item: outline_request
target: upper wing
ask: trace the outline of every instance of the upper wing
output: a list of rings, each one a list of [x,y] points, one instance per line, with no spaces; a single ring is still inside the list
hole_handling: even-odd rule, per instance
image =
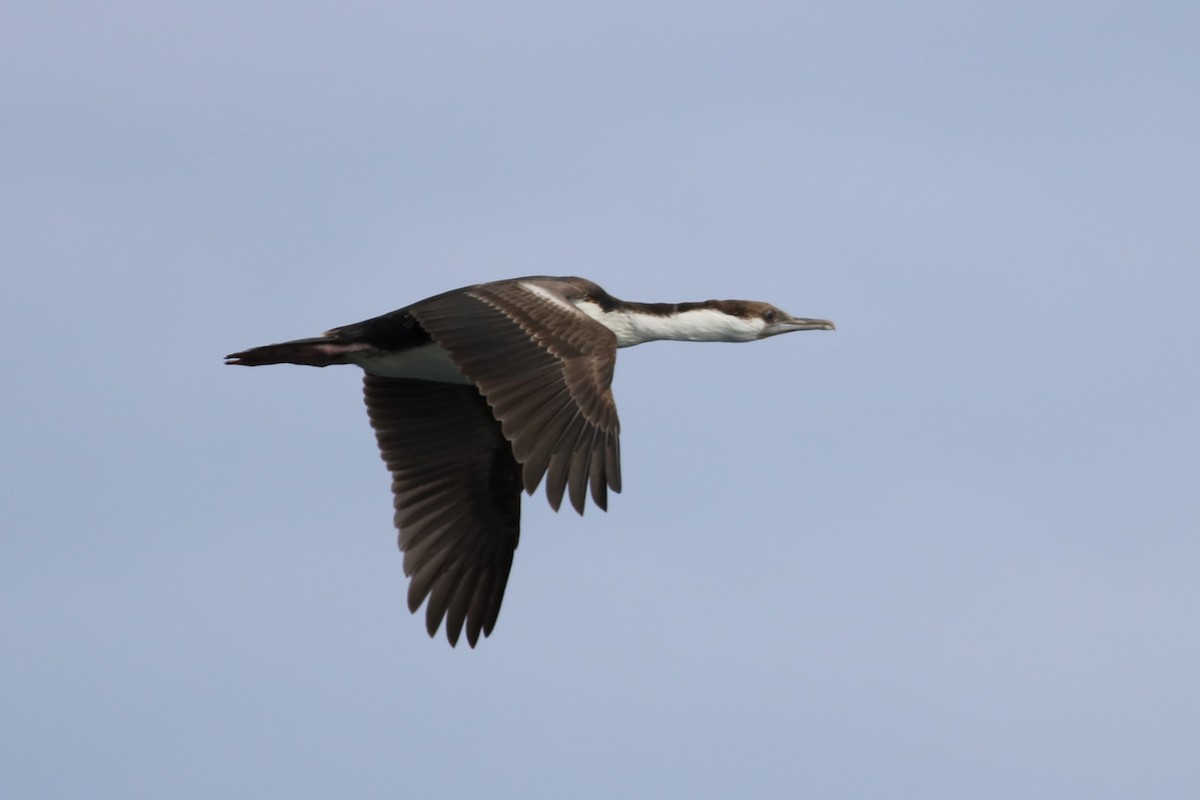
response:
[[[527,492],[532,493],[545,475],[549,502],[557,510],[568,486],[573,507],[582,515],[589,482],[593,501],[602,509],[607,507],[607,489],[620,492],[619,423],[611,388],[616,356],[616,335],[552,293],[532,291],[520,283],[504,282],[435,297],[410,307],[411,314],[483,393],[522,467],[522,481]]]
[[[455,645],[465,623],[468,643],[474,647],[480,634],[489,635],[497,619],[519,535],[521,482],[519,466],[486,401],[473,386],[365,375],[365,402],[384,459],[392,474],[396,525],[406,573],[411,577],[407,604],[414,613],[428,596],[425,622],[432,637],[445,617],[447,639]]]

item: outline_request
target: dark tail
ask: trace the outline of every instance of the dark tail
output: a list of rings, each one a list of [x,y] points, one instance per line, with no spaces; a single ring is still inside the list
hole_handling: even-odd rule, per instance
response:
[[[370,345],[363,343],[342,342],[330,337],[314,337],[253,348],[225,356],[226,364],[234,365],[255,366],[284,363],[322,367],[330,365],[351,363],[350,356],[355,353],[371,349]]]

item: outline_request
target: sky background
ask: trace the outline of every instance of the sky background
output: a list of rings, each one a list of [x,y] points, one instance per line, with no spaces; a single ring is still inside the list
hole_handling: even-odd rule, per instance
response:
[[[0,387],[0,795],[13,798],[489,797],[1172,798],[1200,796],[1200,133],[1200,6],[1193,2],[837,3],[64,3],[15,1],[0,7],[0,332],[7,343]],[[542,495],[526,500],[521,544],[497,630],[475,650],[430,639],[408,610],[388,487],[352,369],[226,368],[223,354],[356,321],[468,283],[531,274],[581,274],[632,300],[761,299],[839,327],[746,345],[655,344],[621,352],[616,378],[625,486],[608,513],[552,514]]]

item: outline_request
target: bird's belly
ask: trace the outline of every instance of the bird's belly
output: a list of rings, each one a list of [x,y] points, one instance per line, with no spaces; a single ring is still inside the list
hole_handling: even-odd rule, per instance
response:
[[[456,367],[445,349],[435,343],[428,343],[421,346],[400,351],[390,351],[372,350],[352,355],[350,360],[371,374],[383,377],[402,378],[468,385],[473,383]]]

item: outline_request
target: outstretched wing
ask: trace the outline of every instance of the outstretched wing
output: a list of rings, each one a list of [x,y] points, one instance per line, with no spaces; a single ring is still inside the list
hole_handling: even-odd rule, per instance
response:
[[[391,473],[395,513],[405,573],[411,578],[407,599],[413,613],[427,598],[426,623],[430,636],[435,635],[444,617],[448,641],[455,645],[465,624],[468,643],[474,648],[480,634],[489,635],[496,623],[519,535],[521,481],[520,470],[509,443],[483,397],[473,386],[365,375],[365,401],[382,455]]]
[[[523,486],[531,494],[545,476],[549,503],[557,510],[568,487],[572,506],[582,515],[589,484],[594,502],[603,510],[607,505],[607,489],[620,492],[619,423],[611,386],[616,357],[616,336],[562,297],[569,296],[570,286],[545,288],[547,279],[538,279],[541,285],[506,281],[439,296],[410,306],[410,313],[484,394],[520,466]]]

